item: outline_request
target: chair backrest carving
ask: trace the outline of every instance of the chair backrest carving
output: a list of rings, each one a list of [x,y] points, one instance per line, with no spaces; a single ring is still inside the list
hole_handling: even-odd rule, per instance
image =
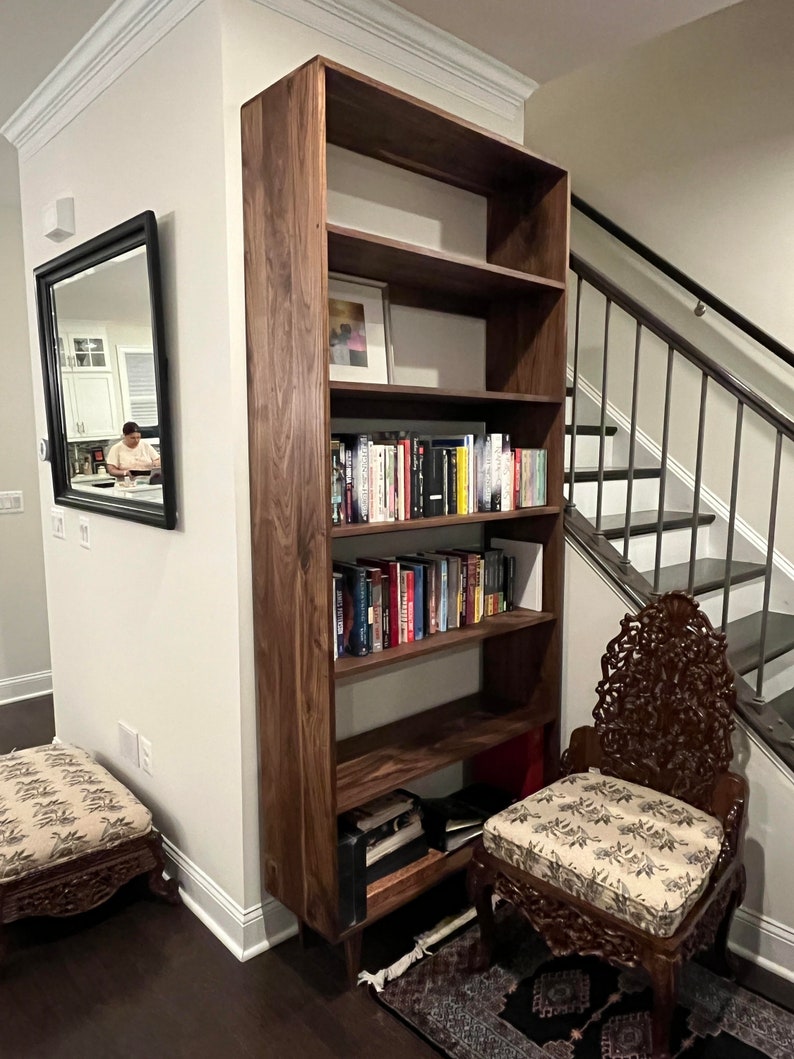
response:
[[[621,623],[621,633],[610,642],[602,659],[602,679],[597,686],[598,702],[593,712],[602,752],[602,772],[670,794],[706,811],[711,807],[713,789],[720,776],[728,770],[732,757],[731,733],[734,727],[735,690],[733,673],[726,659],[724,634],[716,632],[696,601],[683,592],[673,592],[659,598],[635,615],[627,615]]]

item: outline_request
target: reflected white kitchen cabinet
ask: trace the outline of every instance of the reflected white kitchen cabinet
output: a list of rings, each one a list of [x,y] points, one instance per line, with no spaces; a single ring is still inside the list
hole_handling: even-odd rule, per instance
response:
[[[62,375],[67,434],[68,440],[97,439],[114,438],[119,432],[116,407],[114,380],[112,372],[98,372],[84,373],[64,371]]]

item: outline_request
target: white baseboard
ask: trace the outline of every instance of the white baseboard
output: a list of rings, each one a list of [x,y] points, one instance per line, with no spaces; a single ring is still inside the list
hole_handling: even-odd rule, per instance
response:
[[[296,918],[280,903],[268,896],[263,903],[244,908],[232,899],[208,876],[176,847],[164,837],[164,848],[167,857],[175,869],[171,874],[177,878],[184,903],[219,940],[241,961],[245,961],[297,934]]]
[[[741,907],[734,915],[729,937],[729,946],[739,956],[789,981],[794,983],[794,930],[760,914]]]
[[[52,671],[43,671],[10,678],[0,679],[0,706],[52,693]]]

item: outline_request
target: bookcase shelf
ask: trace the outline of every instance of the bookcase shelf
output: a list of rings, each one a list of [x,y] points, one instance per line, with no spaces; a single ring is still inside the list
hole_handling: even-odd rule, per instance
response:
[[[447,854],[434,849],[429,850],[426,856],[392,874],[381,879],[367,887],[367,918],[363,923],[341,933],[339,940],[345,940],[365,927],[372,924],[466,866],[471,858],[473,843]]]
[[[373,671],[435,653],[469,646],[480,641],[528,628],[532,626],[554,621],[555,615],[549,612],[528,610],[518,608],[484,619],[480,622],[426,637],[421,640],[407,643],[361,657],[345,657],[337,659],[335,665],[335,676],[337,680],[365,675]]]
[[[340,813],[457,761],[463,760],[554,719],[557,704],[544,701],[528,704],[509,703],[481,692],[439,706],[345,740],[337,744],[337,806]]]
[[[463,515],[452,515],[421,518],[402,521],[384,522],[352,523],[333,527],[331,535],[335,538],[366,536],[373,534],[392,533],[396,531],[407,531],[436,528],[448,526],[495,522],[514,519],[536,518],[560,514],[560,507],[555,505],[529,507],[496,512],[480,512]]]
[[[244,104],[241,114],[248,382],[252,571],[265,885],[270,894],[328,940],[345,940],[351,965],[361,929],[467,864],[470,847],[445,855],[435,852],[368,887],[367,920],[350,929],[340,919],[337,816],[354,805],[543,725],[544,776],[553,779],[558,765],[564,546],[562,521],[569,184],[566,171],[517,144],[318,56]],[[383,534],[428,530],[440,540],[446,527],[466,528],[460,536],[485,549],[493,536],[542,544],[543,611],[515,610],[369,656],[335,660],[332,563],[352,551],[357,539],[376,533],[386,552],[398,550]],[[331,432],[346,419],[372,421],[484,424],[479,431],[508,434],[513,448],[545,448],[547,457],[547,506],[509,511],[332,527],[330,496]],[[328,270],[388,282],[390,300],[407,315],[428,309],[484,319],[483,389],[330,382],[329,378]],[[488,199],[482,260],[437,251],[330,222],[327,212],[327,148],[330,144]],[[347,681],[371,678],[374,696],[387,686],[399,697],[401,681],[390,680],[389,668],[437,656],[423,671],[437,673],[428,702],[445,698],[444,654],[473,646],[480,656],[470,675],[473,693],[337,743],[337,708],[353,690]]]
[[[556,298],[566,289],[564,281],[534,275],[521,271],[449,254],[329,224],[327,228],[329,269],[336,272],[361,275],[403,287],[418,287],[424,292],[426,304],[431,301],[432,292],[482,301],[532,295],[541,292]]]

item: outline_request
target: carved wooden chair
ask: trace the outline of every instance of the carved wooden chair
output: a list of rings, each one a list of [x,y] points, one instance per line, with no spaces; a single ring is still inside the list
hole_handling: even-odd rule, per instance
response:
[[[79,747],[63,744],[43,746],[0,756],[0,959],[3,954],[3,925],[31,915],[66,916],[86,911],[102,903],[129,880],[145,872],[151,892],[173,904],[180,902],[176,881],[163,879],[164,859],[161,836],[153,827],[150,812],[124,786]]]
[[[728,970],[727,935],[732,913],[744,897],[743,832],[747,791],[745,780],[729,771],[735,695],[732,671],[726,661],[724,635],[715,631],[695,601],[680,591],[663,596],[636,615],[627,615],[603,656],[594,727],[577,728],[562,759],[561,779],[488,820],[469,869],[469,887],[477,910],[481,934],[481,965],[490,963],[494,942],[493,893],[507,899],[526,916],[556,955],[595,954],[618,966],[643,966],[649,973],[655,995],[650,1029],[653,1059],[669,1057],[669,1033],[682,961],[715,943],[724,968]]]

